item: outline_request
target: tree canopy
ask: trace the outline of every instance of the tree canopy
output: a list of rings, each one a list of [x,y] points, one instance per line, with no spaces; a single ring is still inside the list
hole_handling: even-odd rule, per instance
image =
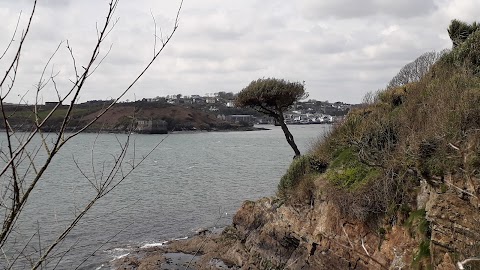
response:
[[[299,82],[290,82],[283,79],[270,78],[264,79],[254,80],[238,94],[235,102],[238,107],[250,107],[258,111],[273,117],[276,117],[288,109],[295,102],[308,97],[308,93],[305,92],[304,84]]]
[[[447,50],[443,50],[439,52],[432,51],[423,54],[412,62],[402,67],[398,74],[394,77],[391,80],[387,86],[387,88],[391,88],[401,86],[413,82],[417,82],[421,80],[428,72],[433,65],[444,55],[449,51]]]
[[[305,92],[305,88],[303,83],[295,82],[290,82],[283,79],[269,78],[264,78],[253,81],[237,95],[235,102],[236,106],[241,107],[249,107],[274,118],[281,127],[285,135],[287,141],[294,151],[296,157],[300,156],[300,152],[294,141],[293,135],[290,132],[284,121],[283,111],[284,112],[297,101],[308,97],[308,93]]]
[[[455,19],[453,19],[447,30],[451,40],[452,40],[453,46],[454,48],[461,44],[462,43],[473,33],[479,29],[480,29],[480,25],[476,22],[474,22],[470,25],[462,21]]]

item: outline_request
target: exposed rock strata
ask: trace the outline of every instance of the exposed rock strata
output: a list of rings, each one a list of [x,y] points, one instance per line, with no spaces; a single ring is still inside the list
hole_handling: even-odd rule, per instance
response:
[[[421,269],[431,265],[438,269],[455,269],[456,261],[480,254],[480,212],[478,206],[478,200],[463,196],[455,187],[442,190],[426,186],[419,192],[418,201],[421,215],[417,217],[398,217],[395,224],[380,224],[376,227],[368,226],[361,222],[344,218],[336,206],[318,196],[314,206],[295,207],[284,205],[275,198],[264,198],[255,202],[249,201],[244,203],[233,218],[233,224],[225,229],[221,235],[198,236],[185,241],[177,241],[164,248],[140,259],[140,266],[142,261],[149,262],[149,256],[157,256],[159,252],[181,252],[201,255],[194,269],[219,269],[218,262],[224,263],[234,269],[410,269],[414,268]],[[163,269],[159,266],[151,263],[139,269]],[[419,229],[422,225],[427,226],[426,230]]]

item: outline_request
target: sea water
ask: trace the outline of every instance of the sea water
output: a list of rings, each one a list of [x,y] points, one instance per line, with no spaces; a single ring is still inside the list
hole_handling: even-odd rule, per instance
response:
[[[107,178],[125,142],[129,143],[128,151],[123,160],[123,168],[117,171],[116,180],[128,174],[124,181],[103,198],[99,199],[71,232],[60,246],[54,250],[45,268],[52,269],[58,264],[57,269],[109,269],[109,262],[116,257],[125,256],[136,248],[158,246],[172,239],[191,236],[200,229],[221,228],[231,223],[232,217],[243,201],[274,195],[280,178],[288,167],[294,154],[279,127],[263,126],[272,130],[241,132],[202,132],[161,135],[89,134],[81,134],[68,143],[56,156],[37,186],[16,225],[15,231],[10,237],[11,241],[3,249],[8,254],[20,250],[29,243],[18,262],[19,268],[28,266],[28,257],[33,260],[50,245],[51,241],[58,235],[95,195],[93,185]],[[298,125],[289,127],[300,150],[304,153],[331,128],[327,125]],[[1,147],[4,152],[6,147],[5,134],[1,134]],[[157,148],[140,164],[138,163],[158,144]],[[3,268],[5,261],[2,257],[0,264]],[[44,158],[39,153],[38,160]],[[136,169],[129,173],[132,166]],[[53,134],[47,140],[54,139]]]

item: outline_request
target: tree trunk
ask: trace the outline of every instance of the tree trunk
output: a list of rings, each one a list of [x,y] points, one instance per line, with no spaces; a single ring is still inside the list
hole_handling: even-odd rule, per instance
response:
[[[280,113],[278,118],[277,120],[279,123],[285,135],[285,137],[287,141],[292,148],[295,154],[294,158],[296,158],[300,156],[301,155],[295,142],[294,139],[293,135],[290,132],[287,126],[284,121],[284,118],[282,113]]]

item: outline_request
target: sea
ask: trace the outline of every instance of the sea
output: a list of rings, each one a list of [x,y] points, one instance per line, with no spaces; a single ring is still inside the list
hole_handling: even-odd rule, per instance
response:
[[[66,144],[53,160],[33,192],[0,256],[0,269],[13,263],[13,269],[25,269],[45,251],[60,232],[66,229],[74,218],[96,194],[95,186],[108,179],[113,179],[112,185],[116,187],[98,200],[68,235],[62,243],[53,250],[43,269],[110,269],[112,260],[125,256],[139,248],[162,245],[170,240],[190,237],[201,229],[220,230],[232,222],[233,216],[244,200],[254,200],[275,194],[278,182],[287,169],[294,155],[280,127],[265,125],[268,130],[233,132],[207,132],[175,133],[166,135],[126,134],[80,134]],[[330,131],[331,125],[290,125],[290,129],[301,152],[306,153]],[[30,148],[38,162],[45,160],[41,144]],[[6,134],[0,134],[0,145],[2,152],[6,151]],[[126,142],[128,146],[120,164],[115,162],[121,156]],[[49,144],[55,138],[54,134],[47,135],[45,139]],[[4,185],[6,178],[0,178],[0,184]],[[21,254],[16,259],[14,254]]]

